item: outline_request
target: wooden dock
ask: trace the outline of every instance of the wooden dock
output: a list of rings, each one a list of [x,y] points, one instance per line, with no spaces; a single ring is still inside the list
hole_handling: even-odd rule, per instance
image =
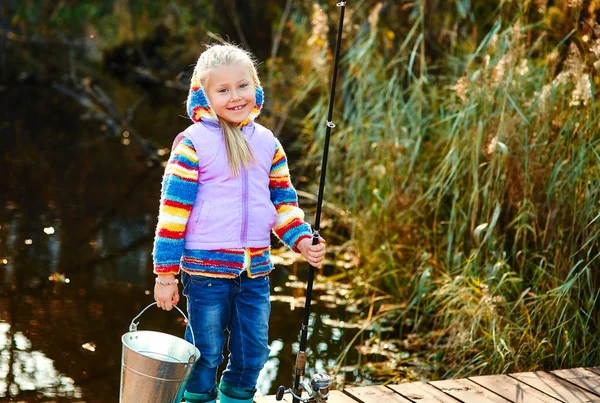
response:
[[[461,402],[468,403],[498,403],[517,402],[521,403],[592,402],[600,402],[600,367],[556,370],[546,372],[542,371],[519,373],[504,375],[478,376],[461,379],[394,384],[383,386],[349,387],[341,391],[331,391],[328,403],[451,403]],[[256,403],[276,403],[274,395],[254,398]],[[293,400],[290,395],[286,394],[283,401],[289,403]]]

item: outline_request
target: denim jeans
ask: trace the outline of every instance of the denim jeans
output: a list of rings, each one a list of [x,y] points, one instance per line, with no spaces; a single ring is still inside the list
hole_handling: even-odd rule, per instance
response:
[[[214,278],[197,275],[192,275],[182,272],[183,293],[187,299],[187,307],[190,323],[194,333],[196,346],[202,354],[191,374],[187,384],[187,392],[216,395],[216,379],[218,367],[224,360],[223,352],[226,330],[229,334],[228,348],[229,358],[227,366],[222,375],[222,380],[232,387],[248,391],[248,397],[253,396],[258,376],[269,356],[268,333],[268,324],[270,313],[270,283],[268,275],[250,279],[245,271],[237,278]],[[190,326],[185,331],[185,340],[192,342]]]

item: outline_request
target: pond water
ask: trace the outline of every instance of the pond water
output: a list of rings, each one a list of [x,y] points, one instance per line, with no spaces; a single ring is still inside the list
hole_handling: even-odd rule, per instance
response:
[[[46,83],[24,77],[22,81],[0,86],[0,278],[0,400],[21,402],[114,402],[118,400],[121,362],[121,336],[127,332],[131,320],[153,300],[151,293],[153,282],[151,251],[163,167],[152,162],[120,133],[111,134],[105,125]],[[286,254],[278,257],[278,267],[272,274],[273,303],[270,330],[271,357],[259,380],[259,394],[273,394],[279,385],[291,386],[302,318],[307,266],[301,263],[285,264]],[[350,290],[342,285],[318,281],[314,295],[307,352],[308,356],[307,372],[328,371],[357,331],[342,324],[351,317],[343,303]],[[188,124],[172,110],[153,109],[162,103],[177,105],[172,99],[147,101],[138,111],[138,129],[159,146],[168,148],[175,134]],[[139,328],[182,335],[185,327],[178,313],[151,309],[141,319]],[[162,113],[175,118],[158,119]],[[361,376],[350,371],[346,378]]]

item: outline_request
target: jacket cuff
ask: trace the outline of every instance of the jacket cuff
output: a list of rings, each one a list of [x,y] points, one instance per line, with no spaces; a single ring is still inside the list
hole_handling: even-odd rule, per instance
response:
[[[292,250],[297,253],[301,253],[299,249],[298,250],[298,245],[301,240],[307,238],[312,239],[312,235],[304,234],[297,238],[292,247]]]
[[[180,270],[180,268],[179,264],[172,264],[158,265],[158,264],[154,266],[154,274],[158,275],[167,274],[171,274],[175,275],[179,274]]]

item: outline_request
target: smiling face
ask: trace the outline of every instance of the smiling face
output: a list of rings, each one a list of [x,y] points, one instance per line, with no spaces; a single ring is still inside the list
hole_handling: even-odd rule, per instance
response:
[[[238,64],[223,65],[210,71],[203,84],[205,91],[214,112],[221,118],[237,126],[246,119],[256,104],[256,98],[254,80],[249,69],[242,65]]]

